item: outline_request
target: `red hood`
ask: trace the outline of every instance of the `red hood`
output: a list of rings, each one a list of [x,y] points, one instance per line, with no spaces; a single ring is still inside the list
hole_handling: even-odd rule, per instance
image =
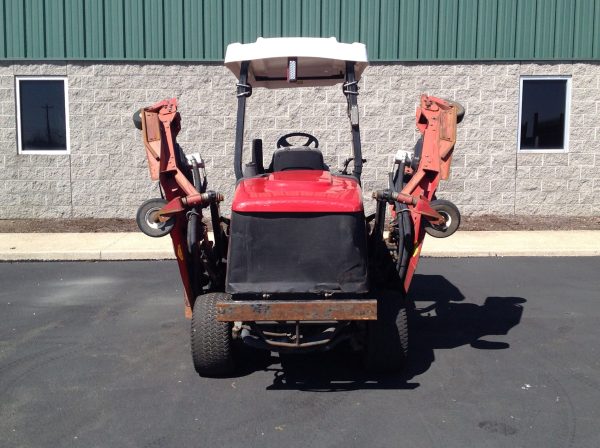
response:
[[[294,170],[271,173],[260,177],[244,179],[238,183],[234,196],[232,206],[232,210],[236,212],[323,212],[346,213],[363,211],[362,194],[358,182],[353,177],[333,175],[329,171],[307,170]]]

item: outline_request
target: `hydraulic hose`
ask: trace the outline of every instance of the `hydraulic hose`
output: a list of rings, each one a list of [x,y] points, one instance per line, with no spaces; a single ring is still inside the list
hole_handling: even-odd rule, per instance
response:
[[[407,216],[408,207],[405,203],[395,202],[395,207],[398,226],[398,251],[397,270],[401,279],[404,279],[407,270],[410,257],[412,241],[412,225],[410,216]],[[394,190],[399,193],[405,186],[404,177],[405,163],[403,160],[399,165],[394,181]]]
[[[191,210],[188,214],[187,239],[187,247],[189,255],[193,255],[194,249],[197,243],[197,232],[198,214],[195,210]]]
[[[198,218],[201,212],[197,206],[194,206],[188,214],[187,242],[188,246],[188,252],[193,255],[193,250],[196,246],[198,241],[198,232],[197,230]],[[191,161],[192,166],[193,184],[197,191],[201,192],[201,185],[200,174],[198,164],[196,160],[193,157]]]
[[[187,214],[188,218],[187,233],[187,250],[189,257],[188,269],[192,274],[190,279],[195,294],[199,293],[201,289],[201,285],[199,283],[199,263],[197,263],[198,250],[197,246],[198,240],[198,221],[201,216],[201,211],[195,205]],[[200,191],[200,176],[198,164],[196,160],[192,158],[192,166],[193,184],[197,191]]]

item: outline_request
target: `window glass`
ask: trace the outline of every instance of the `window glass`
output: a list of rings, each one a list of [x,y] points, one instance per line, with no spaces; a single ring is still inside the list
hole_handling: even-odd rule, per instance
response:
[[[67,151],[67,137],[65,103],[65,81],[58,80],[19,80],[20,128],[20,135],[21,151]]]
[[[520,149],[524,150],[531,149],[565,149],[567,86],[567,79],[523,79],[522,85]]]

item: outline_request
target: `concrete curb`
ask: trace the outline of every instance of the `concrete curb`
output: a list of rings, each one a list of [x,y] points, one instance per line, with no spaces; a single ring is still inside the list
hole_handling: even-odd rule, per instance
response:
[[[600,256],[600,231],[582,231],[499,231],[459,232],[446,239],[426,238],[423,250],[423,255],[433,257],[483,257],[496,256],[500,257],[513,256]]]
[[[150,260],[171,259],[175,258],[170,238],[151,238],[139,233],[70,233],[56,234],[48,233],[16,234],[0,234],[0,261],[89,261],[112,260]]]
[[[170,238],[151,238],[139,233],[67,233],[61,234],[37,233],[0,234],[0,261],[79,261],[124,260],[158,260],[175,258]],[[469,257],[542,256],[600,256],[600,231],[491,231],[489,232],[458,232],[449,238],[441,239],[427,237],[423,246],[422,257]]]

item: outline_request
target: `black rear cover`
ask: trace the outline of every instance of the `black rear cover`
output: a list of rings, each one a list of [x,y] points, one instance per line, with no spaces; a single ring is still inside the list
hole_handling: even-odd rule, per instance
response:
[[[368,293],[366,233],[365,221],[363,213],[246,213],[232,212],[226,284],[226,291],[233,294],[260,293],[317,293],[327,291],[350,293]]]

